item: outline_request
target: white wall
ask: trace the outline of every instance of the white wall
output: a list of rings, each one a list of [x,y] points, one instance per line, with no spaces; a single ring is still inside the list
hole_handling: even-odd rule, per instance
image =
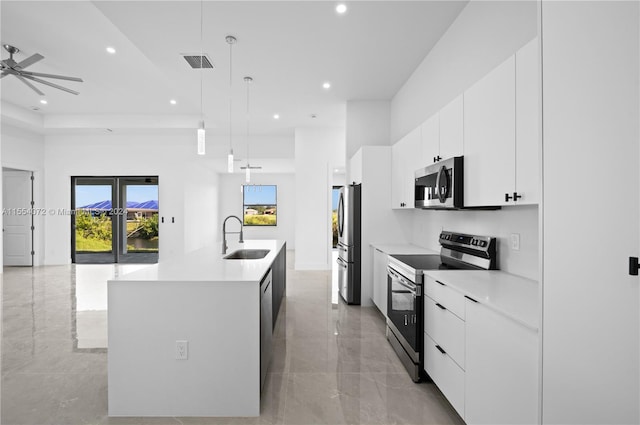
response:
[[[391,101],[391,109],[390,135],[392,144],[411,131],[516,51],[537,35],[537,16],[536,1],[470,1],[451,26]]]
[[[412,242],[417,245],[439,251],[438,235],[443,230],[497,237],[498,266],[500,270],[537,280],[539,278],[538,249],[539,245],[538,206],[515,206],[513,207],[504,207],[500,210],[481,211],[483,210],[451,211],[419,210],[414,212]],[[520,234],[520,250],[516,251],[510,248],[510,235],[514,233]]]
[[[352,100],[347,102],[346,113],[346,158],[350,159],[360,147],[367,145],[390,145],[389,133],[390,129],[390,101],[386,100],[378,100],[356,101]]]
[[[45,202],[46,208],[69,209],[71,205],[70,176],[159,175],[159,196],[160,216],[165,218],[165,223],[160,225],[160,258],[191,251],[219,240],[217,223],[219,223],[217,203],[218,177],[212,169],[210,156],[199,157],[195,152],[195,137],[191,134],[157,135],[123,134],[75,134],[47,136],[45,142],[45,179],[47,183]],[[46,216],[45,235],[45,264],[65,264],[70,262],[70,217],[61,215]],[[171,223],[171,217],[175,217],[175,223]]]
[[[628,275],[628,256],[639,256],[639,240],[640,37],[640,8],[638,2],[581,1],[567,2],[545,1],[542,6],[543,86],[543,220],[543,424],[640,424],[640,350],[639,277]],[[600,170],[610,165],[615,184],[604,176]]]
[[[295,264],[295,269],[326,270],[331,269],[331,248],[332,244],[331,221],[331,194],[333,182],[333,171],[335,167],[344,167],[345,137],[344,129],[322,128],[297,128],[295,134],[295,166],[296,170],[295,181],[295,245],[296,249]]]
[[[271,174],[255,172],[251,176],[251,184],[277,185],[277,226],[260,227],[256,226],[250,226],[244,227],[244,239],[278,239],[287,241],[287,249],[295,249],[295,174]],[[237,172],[233,174],[219,174],[219,189],[220,201],[218,206],[220,219],[216,226],[221,230],[223,219],[230,215],[235,215],[242,219],[243,196],[240,188],[245,182],[245,174]],[[237,222],[228,221],[230,231],[236,231],[238,226]],[[230,235],[229,238],[236,239],[238,235]]]
[[[44,201],[45,180],[44,175],[44,137],[36,133],[9,125],[3,122],[1,126],[1,161],[2,167],[34,172],[34,208],[46,208]],[[44,261],[44,237],[45,215],[35,215],[34,220],[34,265],[41,265]]]

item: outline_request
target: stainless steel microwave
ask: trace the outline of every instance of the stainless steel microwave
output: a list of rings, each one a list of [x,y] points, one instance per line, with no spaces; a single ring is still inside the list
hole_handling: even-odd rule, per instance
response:
[[[459,156],[443,160],[436,163],[420,169],[415,172],[415,207],[426,209],[452,209],[463,208],[463,157]]]

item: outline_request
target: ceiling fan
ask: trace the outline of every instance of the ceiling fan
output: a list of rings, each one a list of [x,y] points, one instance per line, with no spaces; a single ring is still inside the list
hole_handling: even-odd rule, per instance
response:
[[[42,79],[37,77],[59,79],[78,82],[84,82],[81,78],[25,71],[24,69],[45,58],[37,53],[20,62],[16,62],[12,56],[20,51],[18,48],[7,44],[3,44],[4,49],[10,53],[10,58],[0,61],[1,71],[0,79],[8,75],[13,75],[41,96],[45,94],[27,80],[29,80],[68,92],[75,95],[80,94],[78,92]]]

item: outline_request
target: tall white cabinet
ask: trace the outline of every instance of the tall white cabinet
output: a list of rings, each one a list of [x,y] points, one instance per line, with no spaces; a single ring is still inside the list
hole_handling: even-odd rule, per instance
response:
[[[362,146],[350,160],[349,167],[351,181],[362,184],[361,195],[361,302],[362,306],[373,306],[375,296],[377,300],[382,296],[387,296],[374,291],[374,251],[371,247],[371,242],[390,241],[396,241],[402,232],[397,218],[393,211],[388,207],[391,190],[391,146]]]

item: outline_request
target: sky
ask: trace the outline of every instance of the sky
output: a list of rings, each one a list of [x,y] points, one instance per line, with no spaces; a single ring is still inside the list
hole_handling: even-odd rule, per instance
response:
[[[244,203],[251,205],[276,205],[277,201],[277,186],[273,185],[244,185]]]
[[[338,206],[339,196],[340,189],[333,189],[332,194],[332,210],[337,210]]]
[[[79,207],[92,204],[103,201],[111,200],[111,185],[76,185],[76,206]],[[127,201],[142,202],[152,200],[158,201],[158,185],[127,185]]]

